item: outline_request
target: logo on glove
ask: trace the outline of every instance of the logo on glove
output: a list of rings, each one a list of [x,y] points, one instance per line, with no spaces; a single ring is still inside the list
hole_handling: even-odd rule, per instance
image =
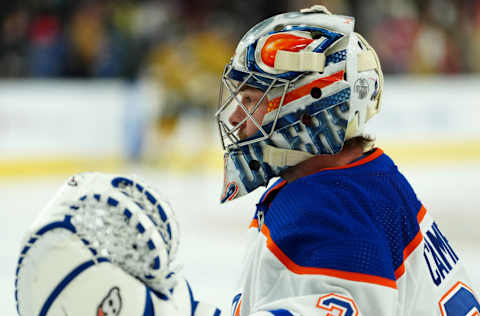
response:
[[[121,313],[120,312],[122,306],[122,302],[120,294],[120,291],[118,287],[113,287],[104,298],[97,308],[97,316],[117,316]]]

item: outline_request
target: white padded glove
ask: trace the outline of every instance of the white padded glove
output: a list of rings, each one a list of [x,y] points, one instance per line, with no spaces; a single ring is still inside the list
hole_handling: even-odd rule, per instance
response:
[[[202,308],[198,308],[199,302],[195,301],[191,290],[186,282],[171,265],[178,247],[178,226],[171,208],[152,187],[134,178],[97,173],[85,173],[71,177],[42,212],[24,239],[16,273],[16,295],[18,314],[24,316],[81,315],[112,316],[123,315],[147,315],[198,316],[200,310],[207,312],[201,315],[221,314],[218,309],[202,304]]]

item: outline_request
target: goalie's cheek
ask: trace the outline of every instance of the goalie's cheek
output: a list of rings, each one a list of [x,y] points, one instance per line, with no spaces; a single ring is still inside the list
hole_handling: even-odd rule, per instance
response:
[[[251,137],[256,134],[259,130],[256,124],[250,119],[244,124],[244,127],[240,130],[243,132],[244,136],[239,138],[242,139],[242,140],[246,138]],[[253,114],[252,116],[258,125],[262,125],[263,119],[266,114],[267,114],[268,110],[267,104],[268,103],[264,102],[259,107]]]

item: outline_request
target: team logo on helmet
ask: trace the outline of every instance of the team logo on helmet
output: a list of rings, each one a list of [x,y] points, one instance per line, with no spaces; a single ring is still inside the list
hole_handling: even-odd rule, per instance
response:
[[[122,302],[120,294],[120,291],[118,287],[113,287],[103,299],[99,305],[97,309],[97,316],[119,316],[122,306]]]
[[[363,78],[358,78],[360,79],[357,79],[354,85],[354,90],[357,95],[359,99],[364,99],[367,95],[369,91],[369,87],[367,79]]]
[[[221,199],[221,203],[224,203],[225,201],[234,199],[238,193],[239,188],[237,184],[235,182],[231,182],[226,186],[225,191]]]
[[[246,51],[246,63],[248,70],[275,76],[274,77],[291,80],[303,74],[303,72],[282,70],[275,68],[275,60],[278,51],[299,52],[305,50],[317,53],[323,52],[335,42],[345,35],[321,27],[311,26],[289,25],[280,30],[260,37],[255,41],[249,45]],[[268,87],[268,79],[266,83]]]

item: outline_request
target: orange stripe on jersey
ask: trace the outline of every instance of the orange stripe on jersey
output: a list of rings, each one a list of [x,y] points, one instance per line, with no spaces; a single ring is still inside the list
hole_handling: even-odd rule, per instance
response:
[[[316,170],[305,175],[305,176],[310,175],[311,175],[324,171],[331,170],[335,170],[346,169],[359,166],[365,164],[374,160],[379,157],[383,154],[383,150],[379,149],[381,148],[376,148],[374,152],[363,158],[357,161],[345,165],[333,167],[329,167],[318,170]]]
[[[240,311],[242,300],[240,299],[237,305],[236,310],[234,316],[239,316],[240,312]]]
[[[287,184],[287,182],[288,181],[284,180],[280,182],[268,191],[265,195],[262,200],[262,202],[267,200],[267,199],[271,192],[275,191],[281,188]]]
[[[405,273],[405,261],[415,249],[419,246],[423,239],[423,235],[420,229],[419,231],[413,239],[405,248],[403,252],[403,261],[401,265],[396,269],[394,273],[397,280]],[[420,225],[424,218],[426,213],[426,209],[422,206],[417,215],[417,220],[419,224]]]
[[[258,225],[258,221],[257,219],[253,219],[249,227],[250,228],[258,228],[259,224]]]
[[[285,105],[309,94],[314,87],[323,88],[333,83],[338,81],[343,80],[344,71],[341,71],[327,77],[317,79],[310,83],[293,90],[285,94],[284,102],[283,105]],[[281,101],[281,97],[277,97],[269,101],[268,104],[267,112],[271,112],[279,107]]]
[[[383,154],[383,150],[379,149],[381,148],[376,148],[374,152],[367,156],[359,160],[352,163],[350,163],[346,165],[336,167],[332,167],[321,169],[317,171],[314,173],[329,170],[333,170],[346,169],[362,165],[374,160]]]
[[[275,243],[272,239],[268,227],[264,224],[261,229],[262,232],[267,239],[267,247],[287,269],[297,274],[311,274],[324,275],[348,280],[353,281],[371,283],[397,289],[396,282],[387,278],[362,273],[342,271],[333,269],[310,267],[306,267],[298,265],[289,258]],[[258,221],[254,220],[250,227],[258,227]]]
[[[419,224],[423,221],[424,217],[426,214],[426,210],[423,205],[422,206],[418,214],[417,215],[417,220]]]

